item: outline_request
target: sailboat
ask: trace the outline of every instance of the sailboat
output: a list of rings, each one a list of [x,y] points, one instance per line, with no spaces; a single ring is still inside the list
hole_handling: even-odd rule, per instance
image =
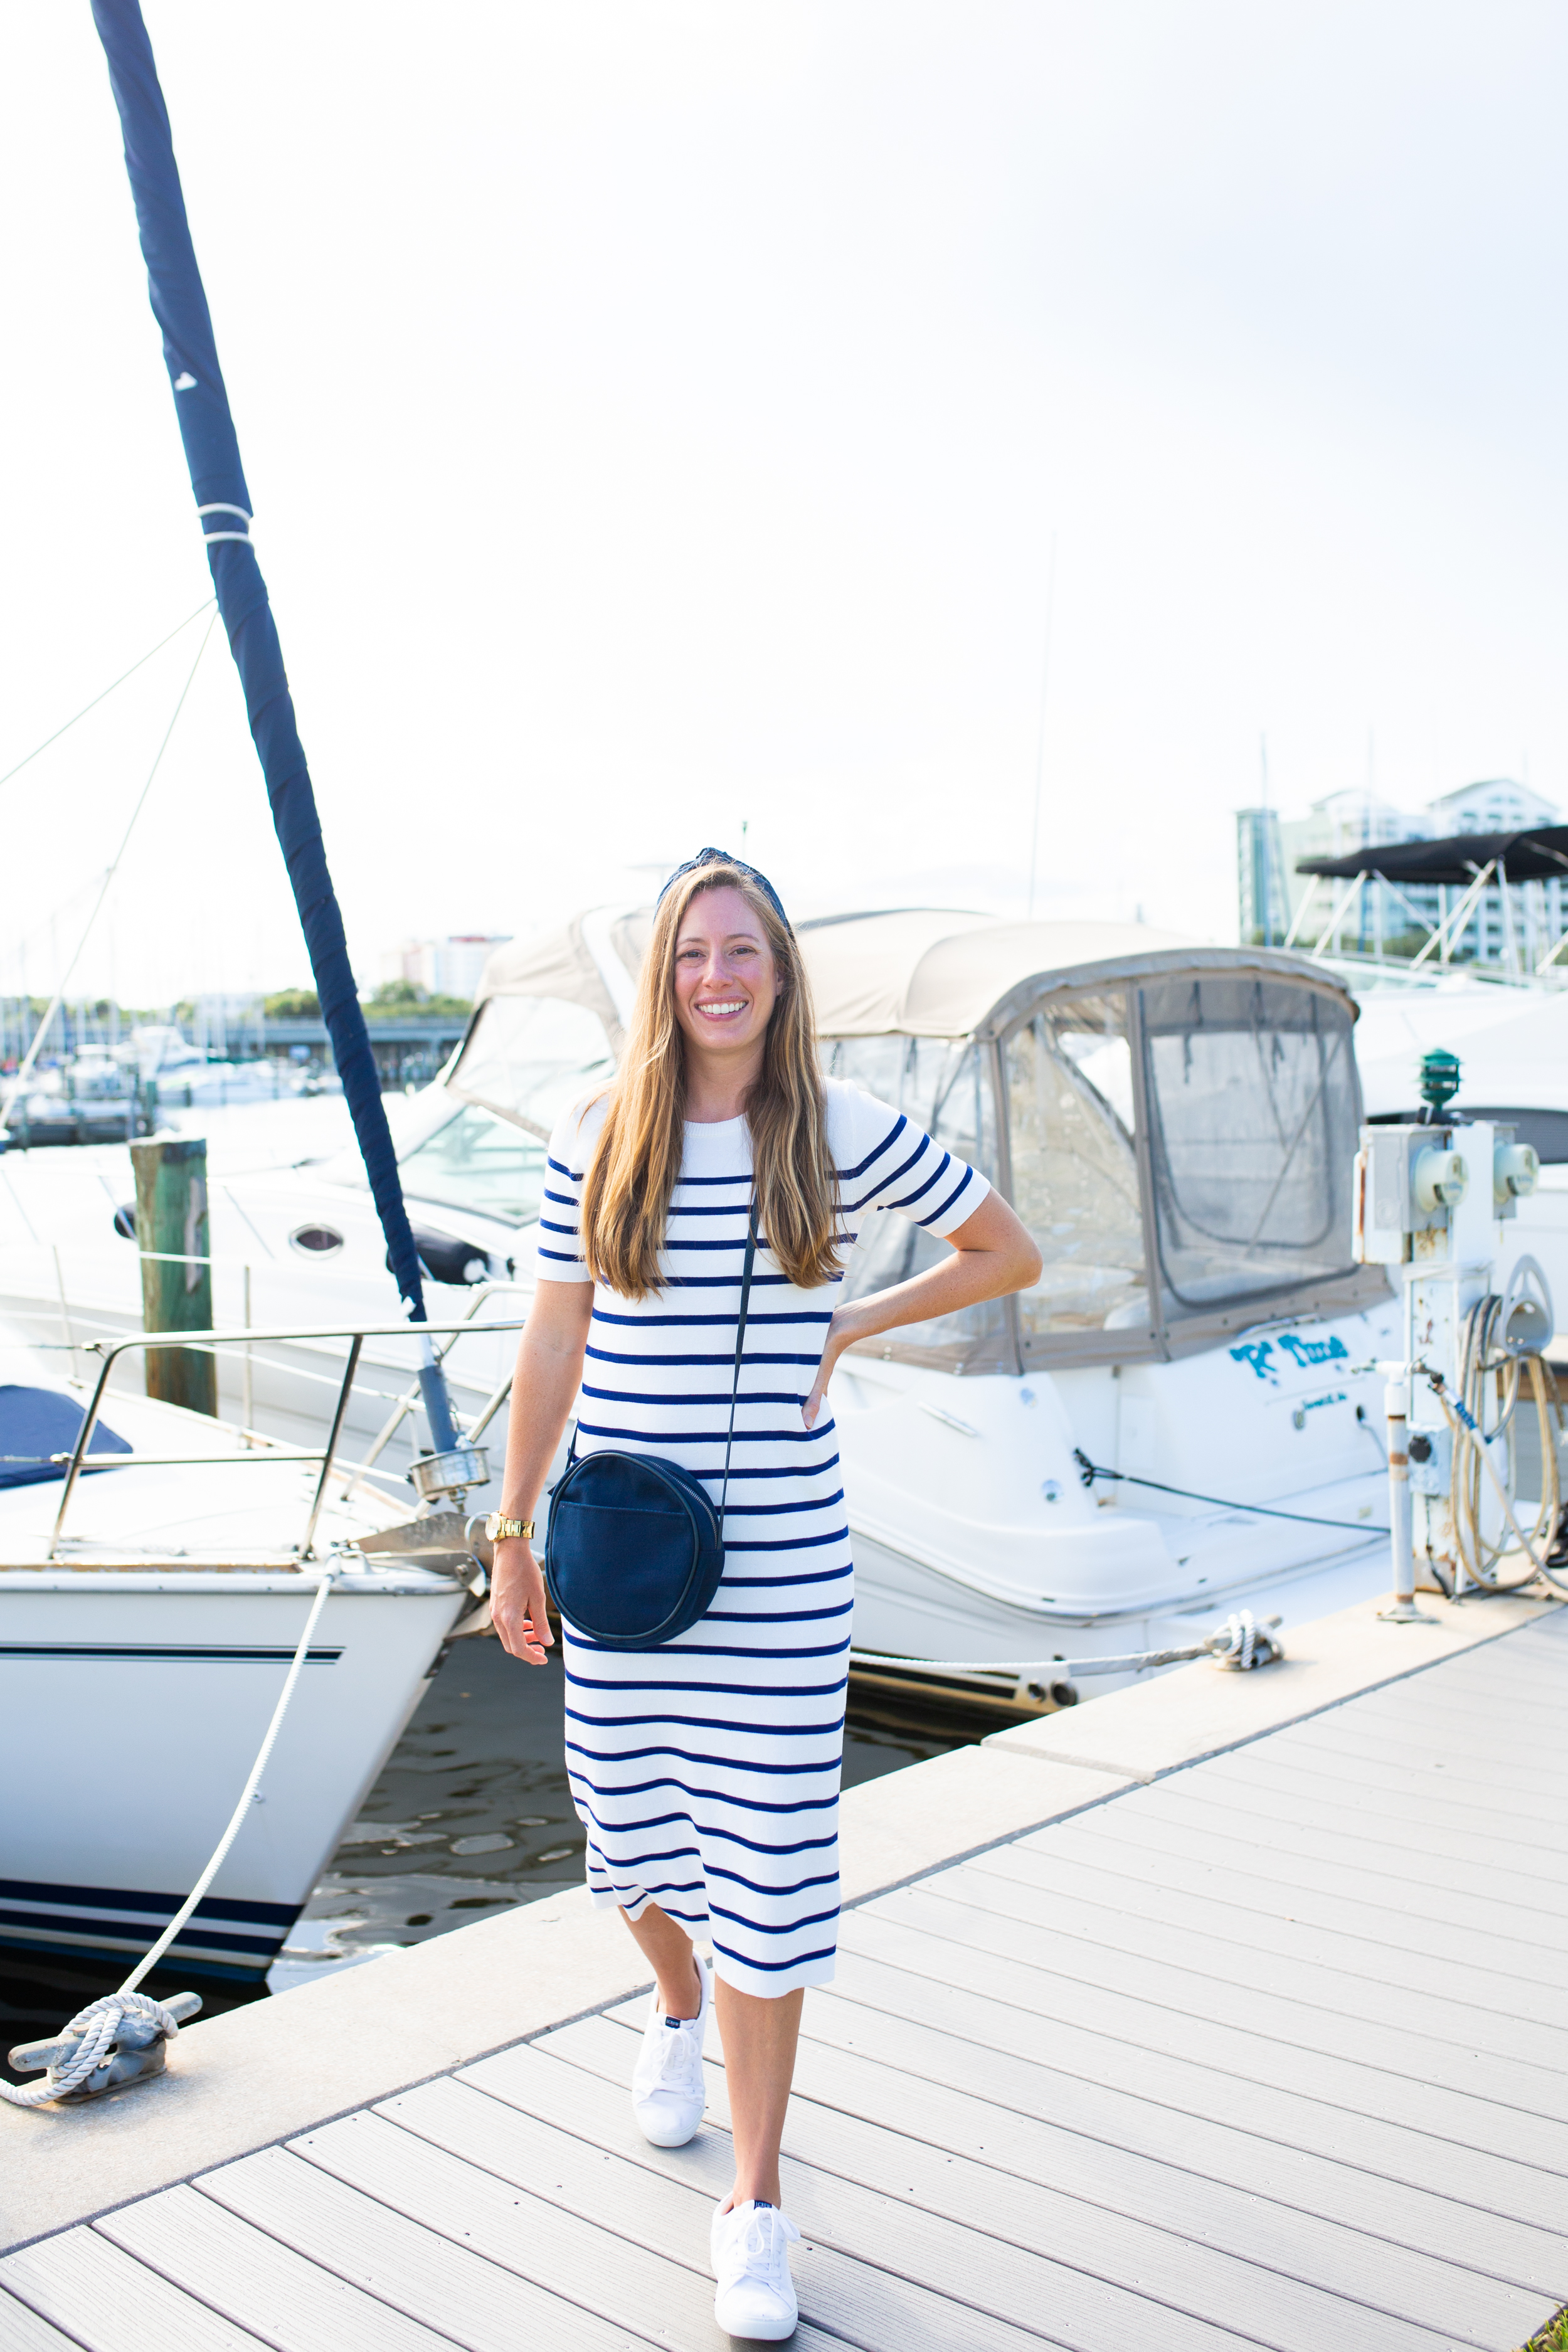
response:
[[[111,1383],[159,1334],[68,1335],[46,1355],[36,1335],[0,1334],[0,1780],[8,1798],[0,1882],[0,1945],[57,1973],[133,1958],[174,1915],[237,1799],[324,1579],[331,1579],[289,1722],[220,1872],[167,1955],[181,1977],[258,1984],[460,1622],[473,1619],[480,1572],[464,1535],[463,1501],[487,1465],[458,1425],[426,1317],[418,1250],[409,1222],[268,595],[250,538],[250,502],[184,207],[166,110],[137,0],[93,0],[122,131],[137,225],[218,610],[226,627],[389,1267],[408,1316],[407,1339],[383,1311],[343,1327],[256,1333],[258,1340],[331,1346],[343,1360],[325,1442],[294,1447]],[[369,1338],[393,1339],[407,1356],[431,1442],[418,1478],[424,1510],[338,1453],[360,1360]],[[220,1355],[252,1343],[243,1329],[178,1335]],[[72,1340],[87,1339],[88,1381]]]

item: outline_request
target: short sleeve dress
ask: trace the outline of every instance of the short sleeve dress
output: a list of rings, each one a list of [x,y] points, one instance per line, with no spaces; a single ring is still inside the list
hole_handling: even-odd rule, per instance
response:
[[[772,1256],[763,1233],[755,1264],[735,1423],[721,1581],[709,1612],[673,1643],[642,1653],[606,1649],[565,1632],[566,1761],[574,1804],[587,1832],[586,1876],[595,1905],[638,1915],[650,1899],[692,1931],[707,1924],[718,1974],[740,1990],[770,1998],[833,1977],[838,1904],[837,1832],[853,1591],[851,1554],[836,1426],[826,1405],[810,1431],[801,1419],[844,1277],[807,1291],[795,1286]],[[637,1301],[596,1286],[577,1419],[579,1454],[606,1447],[668,1455],[720,1494],[752,1177],[750,1134],[743,1119],[686,1126],[681,1174],[672,1194],[662,1288]],[[840,1256],[877,1213],[892,1211],[942,1236],[963,1224],[987,1193],[987,1181],[894,1110],[843,1082],[827,1080],[826,1114],[841,1198]],[[578,1234],[583,1181],[605,1117],[604,1100],[563,1119],[552,1139],[536,1267],[544,1281],[590,1281]]]

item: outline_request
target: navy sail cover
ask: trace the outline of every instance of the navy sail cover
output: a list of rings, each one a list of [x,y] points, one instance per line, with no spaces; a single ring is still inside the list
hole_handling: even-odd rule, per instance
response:
[[[250,501],[184,201],[168,116],[138,0],[92,0],[92,14],[106,54],[149,283],[218,604],[245,694],[247,716],[302,926],[316,989],[400,1292],[416,1321],[425,1317],[418,1255],[405,1213],[393,1144],[353,975],[268,593],[249,538]]]
[[[64,1478],[67,1465],[55,1457],[71,1454],[78,1442],[85,1414],[81,1404],[64,1392],[34,1385],[0,1383],[0,1490]],[[133,1450],[126,1441],[100,1421],[96,1423],[87,1449],[84,1475],[94,1455],[125,1455]]]

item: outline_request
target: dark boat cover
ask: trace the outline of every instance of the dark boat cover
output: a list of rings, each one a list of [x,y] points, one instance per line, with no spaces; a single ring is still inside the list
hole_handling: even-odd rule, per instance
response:
[[[84,1408],[74,1399],[58,1391],[24,1384],[0,1384],[0,1489],[63,1479],[66,1465],[50,1457],[73,1451],[84,1420]],[[131,1454],[132,1445],[100,1421],[95,1426],[88,1450],[89,1454]]]

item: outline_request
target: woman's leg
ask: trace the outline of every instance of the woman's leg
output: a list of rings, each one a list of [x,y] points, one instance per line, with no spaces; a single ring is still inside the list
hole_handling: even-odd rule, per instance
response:
[[[666,2015],[683,2021],[697,2017],[701,2004],[701,1983],[690,1938],[682,1927],[651,1901],[636,1921],[622,1909],[621,1916],[656,1972],[661,2008]]]
[[[721,2210],[753,2199],[781,2206],[779,2151],[792,2082],[804,1996],[802,1988],[772,1999],[740,1992],[719,1977],[715,1986],[715,2004],[724,2053],[736,2170],[734,2188]]]

